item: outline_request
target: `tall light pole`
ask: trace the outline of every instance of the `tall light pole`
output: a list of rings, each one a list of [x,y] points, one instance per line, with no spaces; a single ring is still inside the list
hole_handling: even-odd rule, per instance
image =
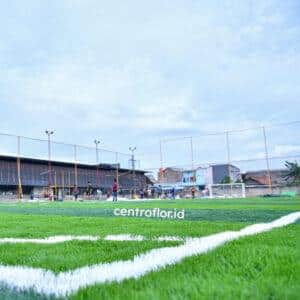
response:
[[[100,140],[96,140],[95,138],[94,143],[95,143],[96,157],[96,185],[99,189],[100,188],[99,175],[99,149],[98,147],[100,143]]]
[[[136,147],[130,147],[129,150],[130,150],[132,154],[131,155],[132,173],[133,187],[133,197],[135,196],[136,192],[135,176],[135,160],[134,153],[136,149]]]
[[[193,180],[193,188],[195,188],[196,176],[197,178],[196,174],[196,170],[194,170],[194,157],[193,142],[193,138],[191,135],[190,139],[190,143],[191,159],[191,165]]]
[[[159,182],[162,183],[164,178],[162,177],[164,177],[163,174],[164,174],[163,169],[163,152],[162,148],[163,140],[160,140],[160,144],[159,142],[160,148],[160,167],[158,177]]]
[[[53,136],[54,132],[55,131],[45,130],[46,136],[47,134],[48,142],[48,181],[49,193],[51,188],[52,183],[51,176],[52,176],[51,165],[51,136],[52,134]]]
[[[270,167],[269,157],[267,141],[266,132],[264,125],[262,128],[263,133],[263,137],[265,150],[265,156],[267,168],[267,174],[268,180],[269,192],[272,193],[272,181]]]
[[[232,183],[234,178],[231,178],[231,154],[230,143],[230,139],[229,132],[227,131],[225,132],[226,138],[227,155],[228,172],[228,175],[230,187],[230,196],[232,196],[232,189],[233,191]]]

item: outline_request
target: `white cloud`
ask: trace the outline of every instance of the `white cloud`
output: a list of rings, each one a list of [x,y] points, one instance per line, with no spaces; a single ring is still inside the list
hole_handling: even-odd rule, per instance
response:
[[[300,150],[300,145],[294,144],[296,145],[276,145],[274,151],[275,155],[282,156],[287,155],[298,154],[299,156]]]
[[[263,1],[219,1],[213,2],[176,1],[126,2],[114,1],[103,3],[94,0],[78,1],[51,1],[38,5],[31,1],[26,2],[26,11],[18,2],[0,13],[2,28],[11,28],[0,41],[0,100],[4,113],[0,123],[2,127],[21,134],[35,135],[47,127],[56,128],[56,136],[69,142],[88,143],[97,135],[108,145],[123,150],[133,143],[138,144],[141,152],[153,152],[161,136],[196,135],[201,133],[253,127],[263,124],[297,118],[300,110],[300,74],[299,37],[300,25],[296,15],[297,1]],[[236,156],[242,152],[245,156],[261,151],[261,136],[250,131],[232,136],[232,141]],[[222,139],[200,145],[199,149],[211,147],[225,148]],[[202,156],[202,151],[199,159],[217,160],[217,154],[207,153],[208,158]]]

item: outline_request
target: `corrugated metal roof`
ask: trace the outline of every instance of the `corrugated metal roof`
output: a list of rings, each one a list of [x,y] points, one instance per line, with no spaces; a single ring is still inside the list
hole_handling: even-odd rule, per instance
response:
[[[118,167],[117,166],[116,164],[105,164],[101,163],[97,165],[98,164],[89,164],[77,163],[77,168],[95,169],[98,167],[99,169],[108,170],[114,170]],[[27,157],[23,157],[21,156],[20,158],[22,163],[23,162],[34,164],[43,164],[48,165],[49,161],[46,159],[40,159]],[[51,165],[56,166],[74,167],[75,162],[69,162],[63,161],[51,160]],[[0,160],[5,161],[16,161],[18,156],[1,155],[0,156]],[[119,168],[120,171],[129,171],[132,169],[124,168]],[[145,173],[145,171],[141,170],[135,170],[135,172]]]

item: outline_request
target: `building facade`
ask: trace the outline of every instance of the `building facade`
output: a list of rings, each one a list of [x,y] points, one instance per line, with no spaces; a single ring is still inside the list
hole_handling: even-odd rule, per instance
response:
[[[182,174],[183,170],[179,168],[174,168],[168,167],[170,168],[160,169],[160,170],[158,174],[158,184],[176,184],[182,182]]]
[[[120,189],[127,190],[136,190],[146,188],[149,181],[145,175],[144,171],[135,170],[134,172],[128,169],[124,169],[115,164],[101,164],[97,165],[77,164],[66,162],[51,161],[50,166],[48,161],[44,160],[25,158],[20,158],[20,173],[18,170],[17,158],[12,156],[0,156],[0,193],[13,192],[17,190],[20,182],[22,188],[23,194],[30,194],[35,189],[42,189],[50,186],[57,189],[69,191],[76,187],[82,192],[89,187],[94,190],[98,189],[104,192],[109,191],[113,183],[114,179],[118,180]]]
[[[199,188],[203,188],[208,186],[212,184],[221,184],[225,179],[230,177],[232,182],[236,182],[241,179],[241,174],[239,168],[233,165],[225,164],[217,164],[215,165],[211,165],[207,167],[201,167],[191,170],[185,170],[177,168],[168,168],[161,170],[158,175],[158,184],[165,184],[177,186],[186,187],[198,186]]]
[[[229,164],[215,164],[217,165],[212,165],[208,167],[208,169],[206,173],[206,185],[213,184],[221,184],[226,178],[230,178],[232,182],[236,182],[241,179],[241,172],[239,168],[233,165]]]
[[[205,186],[206,184],[206,178],[208,169],[206,168],[199,167],[194,170],[184,170],[183,172],[182,181],[182,185],[185,186],[195,186],[193,185],[200,186]]]
[[[260,186],[269,185],[270,183],[270,176],[271,178],[271,182],[272,186],[282,186],[293,183],[292,182],[292,180],[287,178],[288,170],[286,169],[279,169],[275,170],[269,170],[271,171],[266,170],[250,171],[243,174],[243,180],[247,186],[253,186],[255,185]]]

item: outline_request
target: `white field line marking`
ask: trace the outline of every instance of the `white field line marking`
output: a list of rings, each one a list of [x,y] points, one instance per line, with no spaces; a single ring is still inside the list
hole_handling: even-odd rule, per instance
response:
[[[190,239],[192,238],[186,237],[187,238],[183,238],[176,236],[163,236],[161,237],[155,238],[156,241],[184,241],[186,239]]]
[[[50,236],[52,237],[42,238],[0,238],[0,244],[7,243],[25,243],[44,244],[54,244],[66,242],[75,240],[80,241],[97,241],[101,238],[94,236]]]
[[[123,261],[119,261],[83,267],[72,271],[62,272],[56,275],[51,271],[38,268],[15,266],[6,266],[0,265],[0,282],[11,288],[15,288],[18,290],[26,290],[31,289],[38,293],[50,296],[64,297],[76,292],[81,288],[96,284],[115,281],[120,282],[126,279],[133,278],[138,278],[151,271],[156,271],[162,268],[179,262],[185,258],[192,256],[201,254],[220,246],[227,242],[246,236],[254,235],[291,224],[300,219],[300,212],[295,212],[269,223],[251,225],[239,231],[232,231],[224,232],[200,238],[194,238],[187,240],[184,244],[174,247],[167,247],[151,250],[143,254],[135,256],[132,260]]]
[[[66,242],[75,240],[76,241],[97,241],[101,240],[101,238],[97,236],[75,236],[69,235],[67,236],[52,236],[44,238],[0,238],[0,244],[5,244],[10,243],[14,244],[21,243],[44,244],[54,244]],[[111,241],[143,241],[147,240],[158,241],[162,242],[163,241],[183,241],[186,239],[191,239],[190,237],[184,238],[173,236],[165,236],[152,238],[148,238],[144,236],[138,235],[122,234],[117,235],[108,235],[102,240]]]
[[[118,235],[109,235],[104,238],[104,240],[111,241],[144,241],[146,238],[144,236],[138,235],[136,236],[128,234],[120,234]]]
[[[109,235],[104,238],[104,240],[113,241],[140,241],[151,240],[163,242],[164,241],[183,241],[186,239],[191,239],[190,237],[182,238],[175,236],[165,236],[147,239],[146,237],[139,235],[121,234],[117,235]]]

